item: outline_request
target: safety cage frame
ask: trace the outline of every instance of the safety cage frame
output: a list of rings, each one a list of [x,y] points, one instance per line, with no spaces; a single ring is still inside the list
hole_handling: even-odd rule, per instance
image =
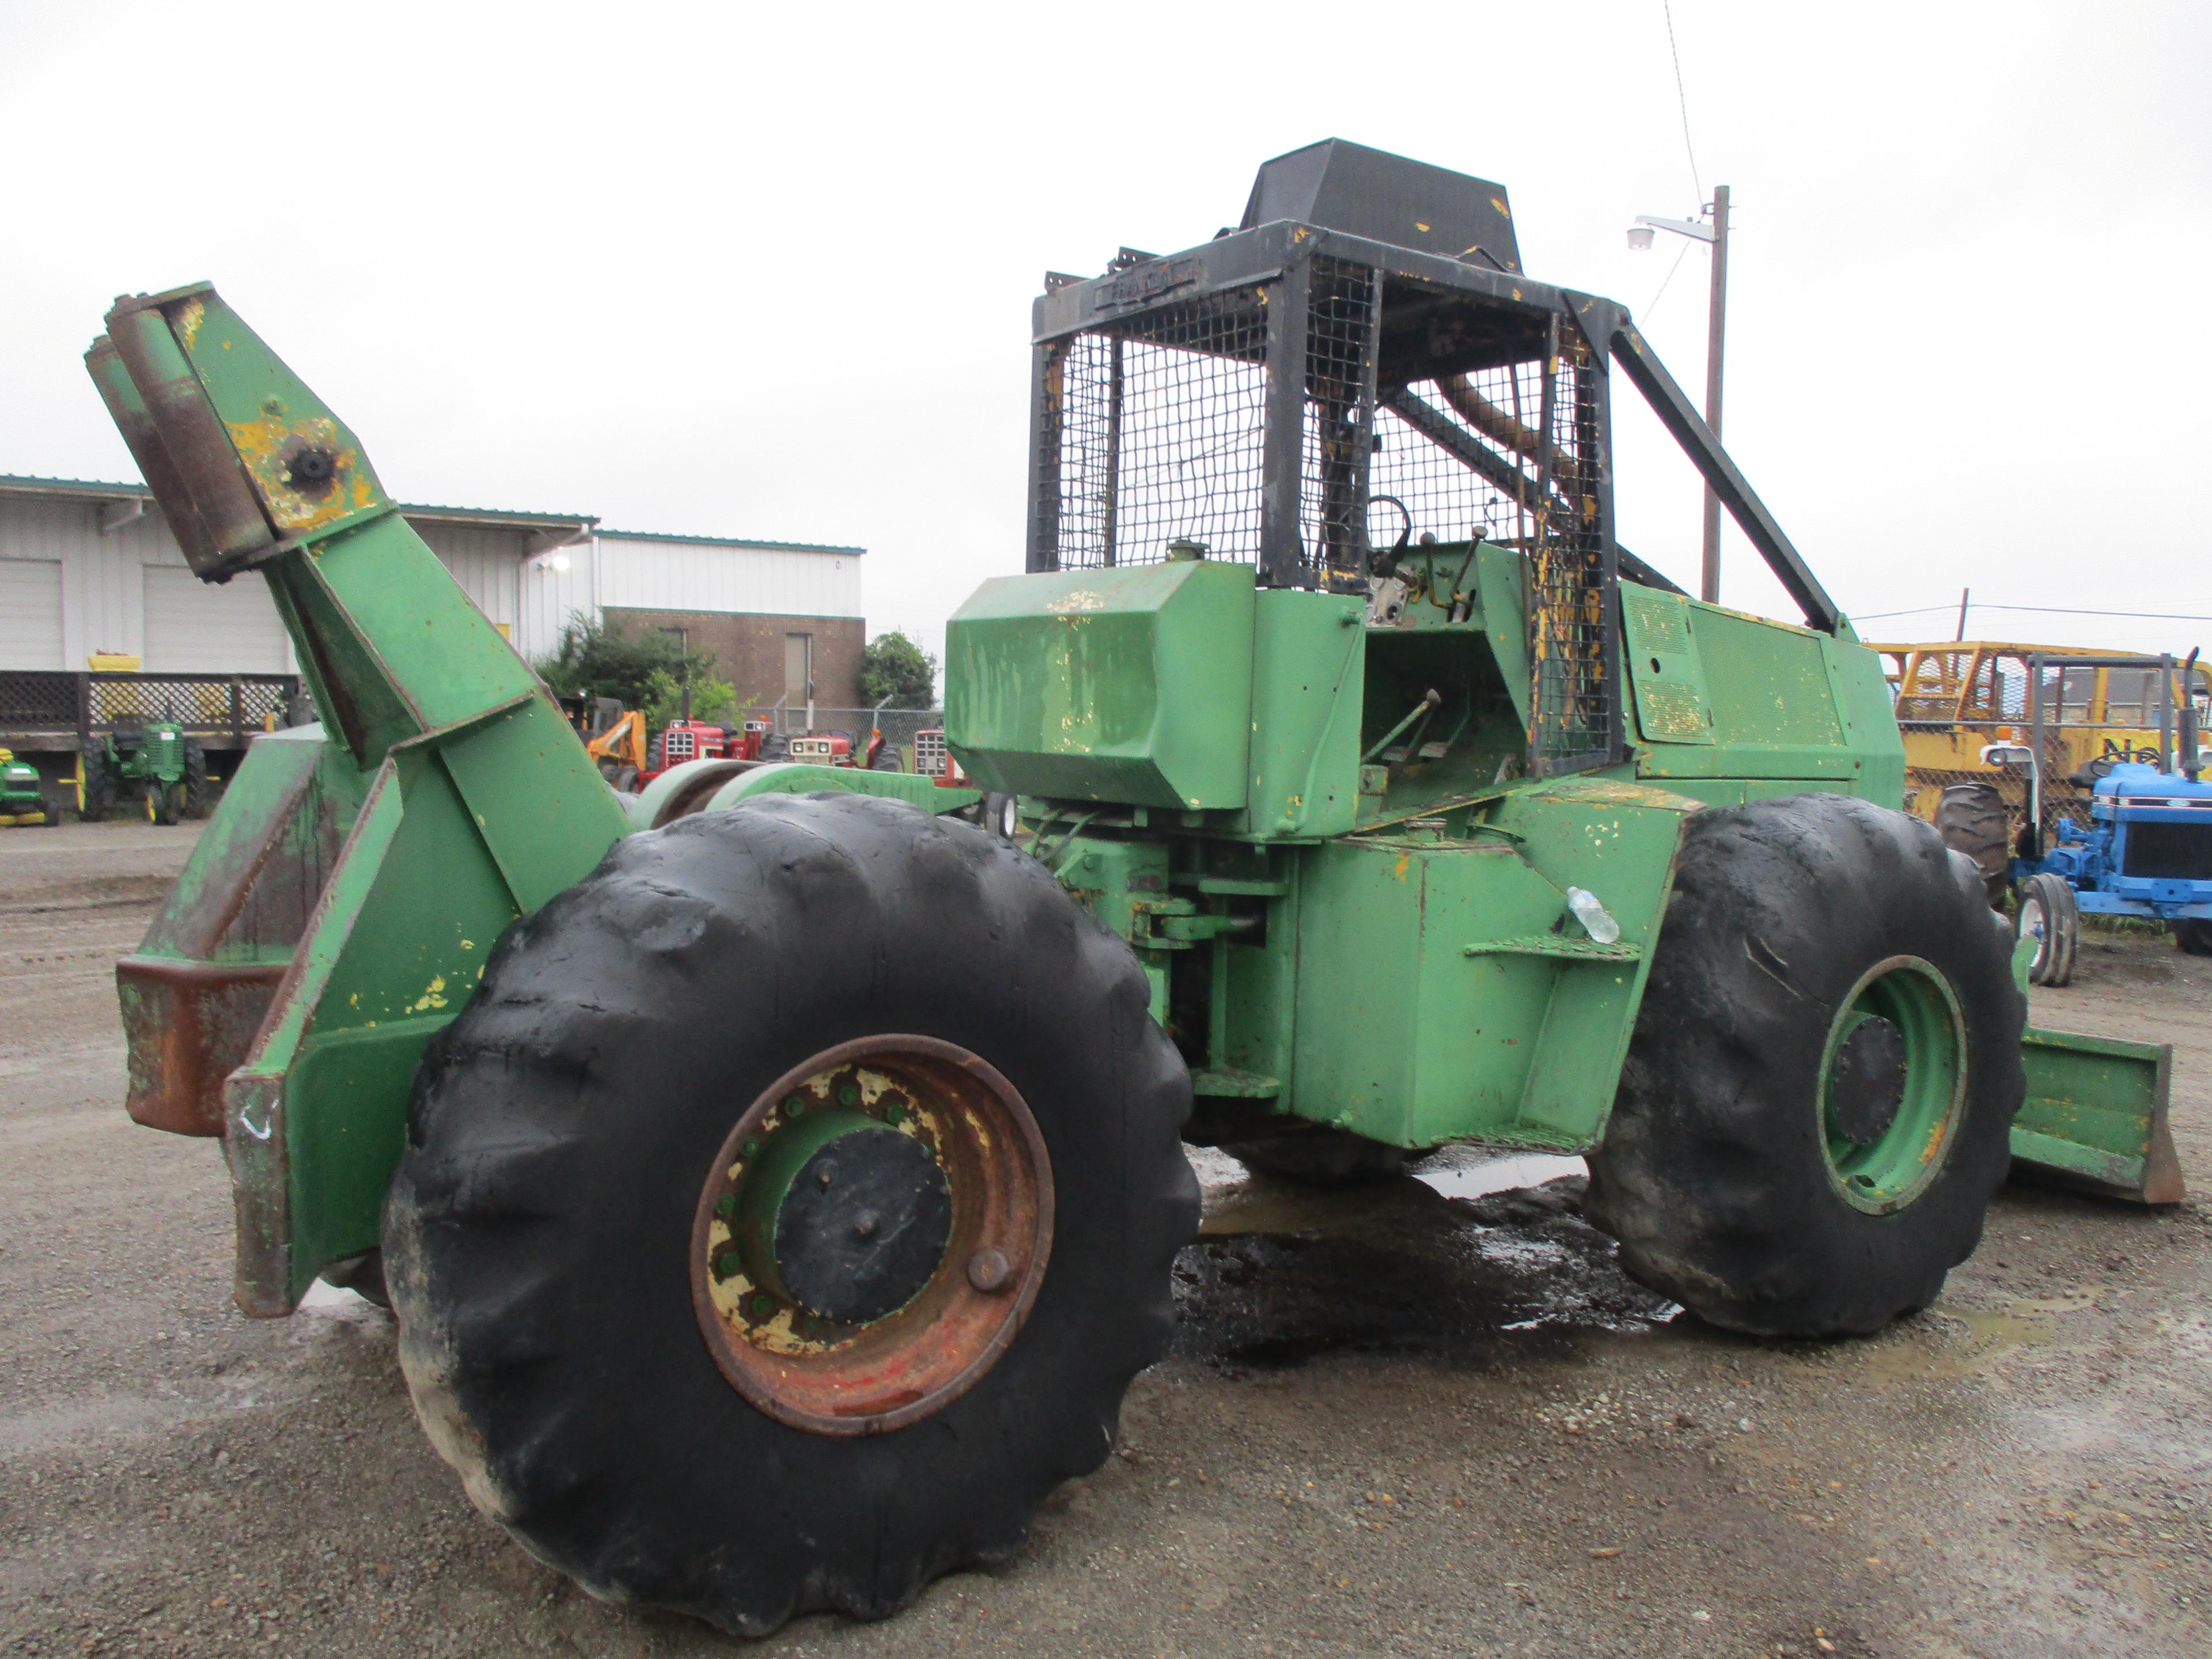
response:
[[[1027,560],[1030,573],[1158,562],[1194,542],[1207,556],[1252,564],[1261,586],[1369,592],[1375,547],[1397,532],[1513,545],[1528,556],[1529,773],[1541,776],[1617,765],[1627,752],[1620,660],[1619,578],[1680,591],[1619,544],[1614,533],[1609,367],[1616,358],[1815,629],[1835,633],[1841,616],[1618,304],[1462,258],[1419,252],[1294,220],[1229,230],[1202,246],[1163,258],[1125,249],[1098,278],[1050,275],[1034,307]]]

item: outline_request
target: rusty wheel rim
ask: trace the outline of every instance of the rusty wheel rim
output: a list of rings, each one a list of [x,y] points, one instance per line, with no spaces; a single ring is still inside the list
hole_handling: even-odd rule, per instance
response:
[[[695,1315],[718,1369],[739,1394],[771,1418],[817,1433],[853,1435],[892,1431],[942,1410],[985,1376],[1012,1344],[1034,1304],[1049,1256],[1054,1206],[1048,1157],[1032,1115],[1010,1081],[971,1051],[933,1037],[886,1034],[837,1045],[793,1068],[757,1097],[729,1132],[708,1173],[693,1219],[690,1267]]]

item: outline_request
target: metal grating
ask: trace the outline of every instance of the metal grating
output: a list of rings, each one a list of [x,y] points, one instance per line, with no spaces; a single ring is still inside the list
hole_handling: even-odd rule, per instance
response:
[[[1260,552],[1267,311],[1263,290],[1248,287],[1173,305],[1045,347],[1038,510],[1050,527],[1060,568],[1163,562],[1171,541],[1185,538],[1204,544],[1214,557],[1254,563]]]
[[[1413,540],[1431,534],[1441,543],[1486,539],[1502,545],[1527,546],[1534,529],[1534,505],[1542,450],[1537,428],[1542,406],[1543,364],[1534,361],[1420,382],[1395,392],[1376,417],[1376,446],[1369,472],[1373,495],[1402,502]],[[1370,515],[1376,541],[1385,547],[1395,538],[1401,521],[1386,506]],[[1488,475],[1460,457],[1479,453],[1492,458]],[[1434,439],[1438,433],[1449,434],[1451,449]]]
[[[1310,276],[1300,461],[1299,522],[1301,562],[1322,586],[1340,590],[1364,579],[1366,570],[1369,472],[1375,416],[1379,276],[1372,268],[1328,258],[1316,258]]]
[[[1447,312],[1448,291],[1318,252],[1276,280],[1159,304],[1038,346],[1030,568],[1079,568],[1163,561],[1178,538],[1201,543],[1211,557],[1259,564],[1261,582],[1365,592],[1370,550],[1397,539],[1492,540],[1530,556],[1531,770],[1542,775],[1608,764],[1617,757],[1617,684],[1605,440],[1605,364],[1571,319],[1485,330]],[[1389,318],[1392,371],[1412,382],[1377,384]],[[1423,374],[1422,352],[1470,366]],[[1301,360],[1289,377],[1269,352]]]
[[[945,768],[946,749],[944,731],[939,728],[918,732],[913,738],[914,771],[922,775],[934,777],[943,775]]]
[[[1530,552],[1529,650],[1532,676],[1531,768],[1540,775],[1605,763],[1612,758],[1615,656],[1606,534],[1601,368],[1578,330],[1554,327],[1554,352],[1542,381],[1539,429],[1548,441],[1534,508],[1535,531]]]

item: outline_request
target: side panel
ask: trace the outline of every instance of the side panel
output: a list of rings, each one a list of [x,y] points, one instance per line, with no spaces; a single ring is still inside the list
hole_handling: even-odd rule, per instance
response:
[[[1623,583],[1624,649],[1642,741],[1637,775],[1650,779],[1785,780],[1848,790],[1887,805],[1900,804],[1904,775],[1903,750],[1877,656],[1846,635],[1838,638]]]
[[[1358,800],[1358,743],[1362,717],[1365,603],[1356,597],[1270,588],[1256,593],[1250,721],[1250,788],[1244,831],[1255,836],[1304,838],[1341,835],[1353,827]]]
[[[1246,804],[1255,600],[1253,568],[1196,559],[1164,563],[993,579],[974,593],[947,625],[946,741],[974,781],[984,787],[1060,799],[1195,811],[1242,808]]]
[[[1377,834],[1334,841],[1305,858],[1301,899],[1291,1111],[1382,1140],[1411,1147],[1467,1138],[1573,1151],[1593,1146],[1603,1131],[1662,919],[1684,821],[1698,803],[1628,781],[1578,778],[1522,787],[1458,839]],[[1597,945],[1568,911],[1568,887],[1594,891],[1620,927],[1618,942]]]

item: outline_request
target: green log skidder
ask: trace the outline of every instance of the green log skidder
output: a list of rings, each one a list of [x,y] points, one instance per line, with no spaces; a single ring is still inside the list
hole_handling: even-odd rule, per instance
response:
[[[2164,1117],[2165,1050],[2034,1032],[1977,876],[1898,805],[1904,757],[1879,667],[1618,306],[1526,278],[1500,186],[1334,142],[1267,164],[1239,228],[1168,258],[1126,252],[1097,279],[1050,278],[1035,309],[1027,571],[986,583],[948,635],[947,742],[979,788],[1018,795],[1027,849],[948,816],[979,799],[916,774],[702,759],[620,805],[545,690],[405,523],[349,432],[206,285],[118,301],[89,366],[198,574],[266,580],[323,719],[257,739],[167,908],[118,973],[140,1121],[222,1139],[236,1195],[240,1305],[282,1316],[319,1276],[387,1291],[420,1419],[485,1513],[587,1588],[759,1632],[810,1608],[888,1614],[939,1572],[1015,1549],[1042,1498],[1106,1455],[1127,1383],[1168,1341],[1170,1264],[1199,1216],[1186,1139],[1310,1180],[1387,1171],[1452,1140],[1580,1153],[1627,1271],[1725,1328],[1804,1338],[1869,1331],[1936,1298],[2014,1156],[2139,1199],[2179,1195]],[[1608,402],[1616,370],[1650,402],[1803,612],[1801,626],[1692,602],[1616,541]]]

